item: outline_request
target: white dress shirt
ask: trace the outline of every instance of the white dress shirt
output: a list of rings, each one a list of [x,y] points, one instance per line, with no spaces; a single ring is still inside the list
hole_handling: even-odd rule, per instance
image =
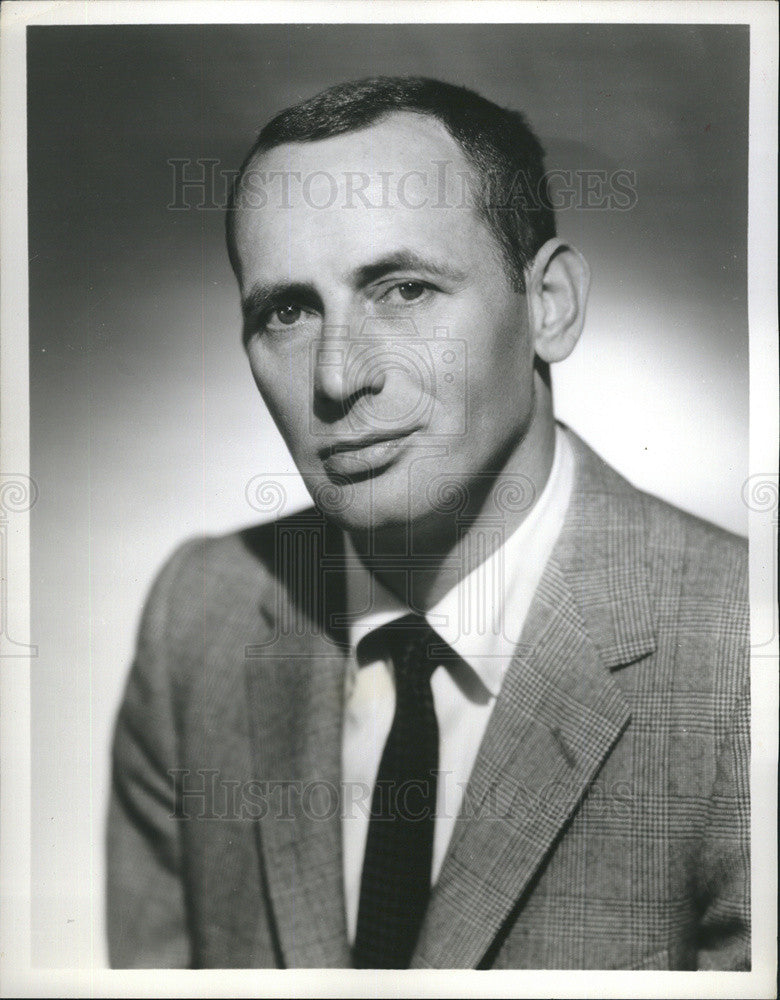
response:
[[[439,767],[431,881],[438,877],[477,752],[542,574],[560,532],[573,488],[575,463],[573,450],[564,430],[557,425],[554,461],[545,487],[521,525],[425,614],[428,622],[461,659],[435,668],[431,683],[439,731]],[[346,537],[349,630],[352,652],[348,672],[342,748],[342,775],[345,803],[342,822],[345,901],[350,942],[355,938],[363,859],[370,815],[372,791],[396,706],[392,665],[383,659],[358,667],[355,650],[360,639],[374,629],[410,612],[406,606],[368,573]]]

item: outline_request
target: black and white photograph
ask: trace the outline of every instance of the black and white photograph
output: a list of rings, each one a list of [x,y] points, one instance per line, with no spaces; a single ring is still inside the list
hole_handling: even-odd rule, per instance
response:
[[[98,3],[21,3],[2,7],[2,449],[0,453],[1,854],[0,993],[4,996],[773,996],[776,988],[778,642],[777,7],[769,4],[374,3]]]

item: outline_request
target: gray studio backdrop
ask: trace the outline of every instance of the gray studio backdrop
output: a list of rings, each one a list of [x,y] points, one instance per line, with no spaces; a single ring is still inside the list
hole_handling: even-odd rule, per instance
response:
[[[593,270],[593,291],[583,341],[554,377],[558,414],[637,484],[735,531],[747,530],[740,489],[747,472],[748,418],[746,283],[748,28],[736,26],[429,25],[281,26],[35,27],[28,31],[31,464],[40,495],[32,513],[33,679],[33,960],[40,965],[79,966],[105,963],[102,910],[104,825],[110,728],[131,653],[140,606],[156,568],[177,542],[195,532],[220,532],[262,517],[246,498],[246,486],[257,474],[293,474],[291,461],[254,389],[241,349],[238,301],[224,250],[219,171],[237,168],[258,126],[275,111],[341,79],[380,73],[432,75],[473,87],[494,100],[524,110],[546,143],[549,165],[583,178],[596,171],[634,173],[634,197],[609,206],[584,197],[560,214],[560,230],[587,255]],[[176,187],[177,175],[195,178],[215,160],[215,201]],[[286,479],[292,502],[304,503],[306,494],[294,477]]]

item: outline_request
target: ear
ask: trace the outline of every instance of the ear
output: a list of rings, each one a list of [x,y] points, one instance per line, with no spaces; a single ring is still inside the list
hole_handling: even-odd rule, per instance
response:
[[[541,360],[550,363],[564,360],[574,348],[582,331],[590,282],[590,270],[583,256],[574,247],[556,238],[547,241],[540,249],[526,275],[526,291],[534,350]]]

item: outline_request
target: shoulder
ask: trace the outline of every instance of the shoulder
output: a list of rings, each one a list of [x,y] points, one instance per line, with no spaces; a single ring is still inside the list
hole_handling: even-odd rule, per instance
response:
[[[714,699],[728,717],[740,696],[747,696],[749,684],[750,619],[747,547],[746,540],[644,493],[640,499],[645,513],[646,535],[646,563],[657,634],[676,666],[676,671],[684,687],[706,692],[719,692]]]
[[[211,664],[208,672],[216,675],[226,662],[244,662],[235,649],[257,641],[257,635],[273,620],[285,592],[294,603],[306,581],[312,581],[311,570],[301,572],[302,564],[317,566],[323,547],[322,538],[326,530],[322,516],[313,508],[284,518],[217,535],[191,537],[175,548],[156,575],[143,606],[136,641],[136,672],[165,676],[177,690],[188,690],[193,679],[202,678],[207,663]]]
[[[284,580],[285,567],[293,557],[302,558],[305,552],[316,559],[322,551],[325,537],[332,539],[335,530],[328,527],[321,514],[313,507],[280,519],[217,535],[196,536],[183,541],[164,562],[151,588],[148,604],[165,610],[166,617],[174,620],[217,613],[239,601],[243,603],[248,598],[256,602],[263,594]]]
[[[577,569],[579,601],[602,632],[616,633],[624,643],[626,634],[641,633],[657,652],[643,666],[648,685],[662,684],[672,675],[678,689],[701,693],[701,708],[708,699],[728,717],[738,695],[748,687],[750,638],[747,544],[746,540],[633,486],[576,437],[578,472],[568,535],[569,561]]]
[[[580,503],[594,506],[587,512],[590,520],[599,519],[606,536],[630,532],[634,548],[633,558],[640,561],[652,577],[683,577],[687,594],[692,597],[699,593],[703,600],[718,592],[738,600],[747,600],[747,540],[634,486],[573,433],[568,431],[579,465]]]
[[[671,562],[685,579],[689,594],[701,594],[702,598],[712,597],[719,592],[736,600],[747,600],[748,545],[747,540],[698,517],[679,509],[652,495],[637,490],[645,514],[647,555],[657,569]]]
[[[651,654],[638,659],[632,668],[619,671],[614,675],[631,700],[639,718],[645,717],[656,728],[665,711],[670,726],[675,719],[682,739],[694,723],[698,734],[710,733],[713,753],[719,752],[736,726],[744,738],[750,687],[750,642],[747,541],[633,486],[577,438],[578,483],[574,497],[574,531],[569,533],[570,546],[579,550],[573,561],[582,582],[576,590],[587,620],[595,623],[594,635],[617,635],[625,647],[629,636]]]

